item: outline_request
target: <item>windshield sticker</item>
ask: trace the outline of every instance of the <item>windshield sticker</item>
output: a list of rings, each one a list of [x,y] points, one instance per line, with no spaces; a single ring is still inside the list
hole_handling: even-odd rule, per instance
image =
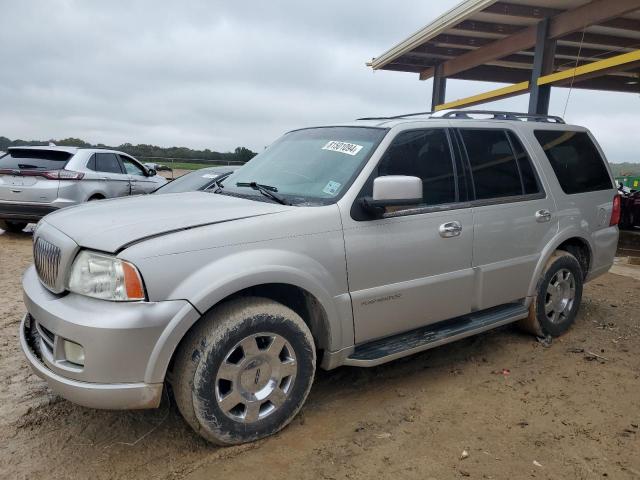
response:
[[[362,145],[338,141],[330,141],[321,149],[342,153],[353,156],[357,155],[358,153],[363,147]]]
[[[204,174],[203,173],[202,178],[206,178],[213,179],[217,178],[219,176],[216,174]]]
[[[334,196],[339,190],[342,184],[334,181],[329,181],[322,191],[327,194]]]

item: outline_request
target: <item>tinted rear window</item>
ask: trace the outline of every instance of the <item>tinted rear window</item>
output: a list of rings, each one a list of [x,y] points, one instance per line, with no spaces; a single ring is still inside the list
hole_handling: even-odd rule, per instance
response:
[[[64,168],[72,155],[68,152],[51,150],[23,149],[11,149],[6,155],[0,158],[0,169],[23,170],[56,170]]]
[[[535,135],[550,162],[563,191],[568,194],[582,193],[587,192],[612,189],[613,186],[603,159],[593,142],[586,132],[547,130],[536,130]]]
[[[96,156],[95,167],[95,171],[120,174],[123,173],[120,163],[116,155],[112,153],[97,153]]]
[[[518,166],[505,130],[460,129],[471,167],[476,196],[477,200],[514,196],[523,195],[523,190]]]

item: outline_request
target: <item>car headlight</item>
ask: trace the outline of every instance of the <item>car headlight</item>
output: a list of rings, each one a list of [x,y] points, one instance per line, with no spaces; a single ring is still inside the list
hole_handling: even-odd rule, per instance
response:
[[[115,257],[99,253],[83,250],[78,255],[73,263],[68,284],[68,291],[96,298],[114,301],[137,301],[145,299],[144,286],[140,275],[136,267],[130,263]]]

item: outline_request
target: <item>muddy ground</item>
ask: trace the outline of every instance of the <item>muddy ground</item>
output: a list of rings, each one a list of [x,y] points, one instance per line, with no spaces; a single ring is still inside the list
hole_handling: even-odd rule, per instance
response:
[[[223,449],[212,447],[191,432],[168,399],[158,410],[129,412],[99,411],[78,407],[49,393],[44,382],[31,373],[18,345],[17,331],[23,311],[19,278],[31,260],[31,235],[0,234],[0,478],[191,479],[361,479],[376,478],[442,479],[459,478],[492,479],[623,479],[640,478],[640,283],[637,268],[624,266],[620,271],[628,276],[608,274],[586,286],[583,306],[574,329],[547,348],[511,326],[373,369],[342,368],[331,372],[319,372],[307,404],[292,424],[277,436],[250,445]]]

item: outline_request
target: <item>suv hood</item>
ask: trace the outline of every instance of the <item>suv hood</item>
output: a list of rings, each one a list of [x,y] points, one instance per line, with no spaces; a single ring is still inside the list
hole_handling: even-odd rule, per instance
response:
[[[172,194],[139,196],[108,200],[101,200],[63,209],[46,216],[43,221],[59,230],[76,242],[79,246],[107,252],[116,252],[128,245],[145,239],[201,226],[253,217],[273,214],[295,208],[277,204],[203,192],[192,192]]]

